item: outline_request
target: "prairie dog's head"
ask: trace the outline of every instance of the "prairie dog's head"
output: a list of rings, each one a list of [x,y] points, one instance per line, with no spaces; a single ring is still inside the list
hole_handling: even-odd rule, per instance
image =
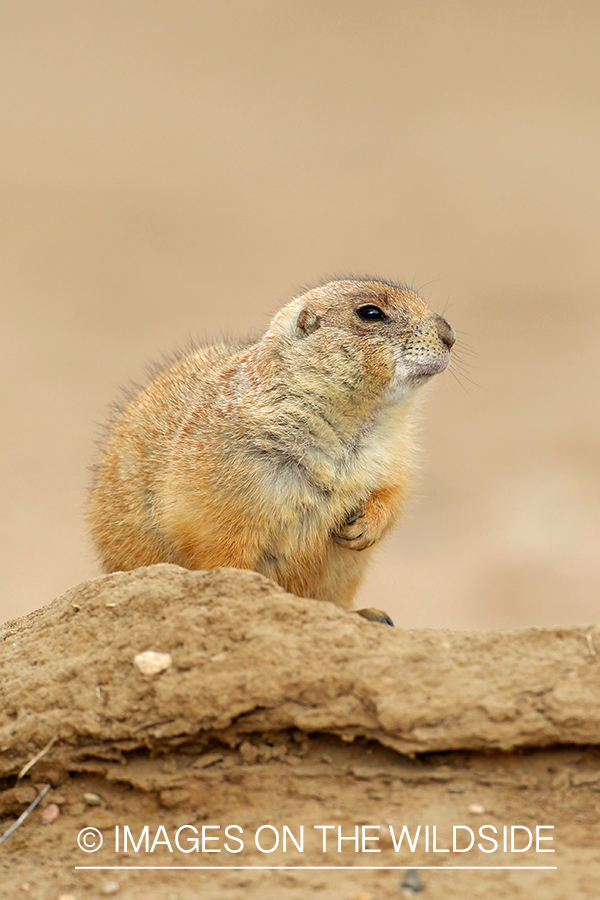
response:
[[[344,280],[331,282],[309,291],[291,302],[274,317],[265,337],[276,349],[289,372],[306,384],[328,392],[351,391],[357,401],[398,400],[448,366],[455,337],[453,329],[445,319],[430,310],[423,300],[408,288],[376,280]]]

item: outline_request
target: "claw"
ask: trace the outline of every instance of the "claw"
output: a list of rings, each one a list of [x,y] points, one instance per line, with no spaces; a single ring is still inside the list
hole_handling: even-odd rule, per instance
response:
[[[359,610],[355,610],[356,613],[370,621],[386,625],[391,627],[395,627],[393,621],[389,615],[383,611],[376,608],[364,608]]]

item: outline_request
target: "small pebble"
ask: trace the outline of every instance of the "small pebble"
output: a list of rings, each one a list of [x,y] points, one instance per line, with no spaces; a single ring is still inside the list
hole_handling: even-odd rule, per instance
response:
[[[409,897],[423,890],[423,885],[416,870],[414,869],[407,869],[403,880],[400,886],[405,895]]]
[[[158,674],[164,671],[170,667],[172,663],[172,656],[168,653],[162,653],[154,651],[145,651],[137,654],[134,658],[134,664],[142,674],[149,676]]]
[[[478,803],[474,803],[469,805],[468,810],[471,813],[477,815],[481,815],[485,813],[485,808],[482,804]]]
[[[42,823],[45,825],[50,824],[60,815],[60,810],[59,806],[55,803],[49,803],[43,810],[41,816]]]
[[[97,794],[89,792],[83,795],[85,801],[87,805],[92,806],[98,806],[101,802],[101,797]]]
[[[104,895],[113,895],[117,893],[120,888],[120,884],[116,881],[105,881],[101,887],[101,893]]]
[[[259,751],[257,747],[249,742],[244,742],[239,746],[238,750],[244,763],[250,764],[255,763],[259,755]]]

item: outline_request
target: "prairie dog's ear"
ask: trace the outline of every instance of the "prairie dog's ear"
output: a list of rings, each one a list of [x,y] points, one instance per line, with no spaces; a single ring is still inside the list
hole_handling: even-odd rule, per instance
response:
[[[309,335],[318,329],[321,324],[321,320],[319,316],[307,307],[304,307],[299,314],[296,323],[298,328],[305,336]]]

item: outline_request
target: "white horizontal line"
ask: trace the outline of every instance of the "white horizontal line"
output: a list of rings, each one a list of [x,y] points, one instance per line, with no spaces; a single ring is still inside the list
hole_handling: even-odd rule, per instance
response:
[[[459,870],[556,870],[558,866],[415,866],[407,864],[401,866],[268,866],[75,866],[75,870],[222,870],[349,870],[366,870],[370,871],[387,870],[394,870],[403,871],[407,869],[441,871],[450,869]]]

